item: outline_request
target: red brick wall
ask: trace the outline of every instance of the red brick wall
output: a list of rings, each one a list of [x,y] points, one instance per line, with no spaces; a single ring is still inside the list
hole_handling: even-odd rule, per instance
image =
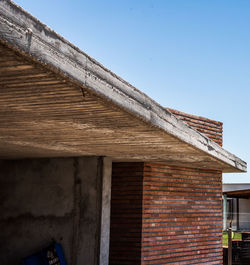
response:
[[[205,264],[222,264],[222,248],[221,235],[222,227],[221,172],[176,167],[159,164],[144,163],[114,163],[112,182],[110,260],[110,265],[129,264],[170,264],[174,265]]]
[[[223,138],[222,140],[223,134],[223,123],[218,121],[213,120],[198,116],[189,114],[172,109],[168,108],[169,111],[173,113],[176,117],[182,120],[188,124],[191,127],[204,134],[220,145],[222,146]]]
[[[209,171],[184,168],[180,168],[158,164],[145,163],[144,167],[143,184],[143,204],[142,227],[142,264],[210,264],[222,264],[222,230],[221,173],[217,171]]]
[[[166,264],[177,265],[222,264],[222,203],[221,199],[222,193],[222,176],[221,172],[210,170],[192,169],[149,163],[113,163],[111,207],[110,260],[110,265],[126,264],[131,265],[144,264],[155,264],[159,265]],[[208,119],[176,111],[177,110],[169,110],[193,128],[208,136],[222,146],[222,123]]]
[[[127,264],[141,264],[141,240],[142,220],[143,174],[144,163],[113,163],[112,174],[111,212],[110,246],[110,265]]]

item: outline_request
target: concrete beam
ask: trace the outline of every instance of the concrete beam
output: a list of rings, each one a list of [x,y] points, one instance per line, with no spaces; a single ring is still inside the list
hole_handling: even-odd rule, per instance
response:
[[[59,35],[25,11],[11,1],[2,0],[0,4],[0,39],[15,49],[57,73],[66,79],[68,78],[73,82],[75,82],[84,89],[112,103],[127,112],[144,121],[150,126],[155,127],[175,137],[193,147],[200,150],[216,159],[229,165],[237,171],[246,171],[247,167],[245,162],[231,153],[222,148],[207,137],[200,133],[190,128],[168,111],[143,93],[107,69]]]
[[[108,265],[109,263],[109,253],[110,231],[110,217],[111,211],[110,213],[111,205],[111,187],[112,165],[112,161],[109,157],[104,157],[103,159],[102,157],[101,177],[102,181],[101,190],[101,218],[100,229],[101,227],[100,236],[100,245],[99,264],[102,265]]]

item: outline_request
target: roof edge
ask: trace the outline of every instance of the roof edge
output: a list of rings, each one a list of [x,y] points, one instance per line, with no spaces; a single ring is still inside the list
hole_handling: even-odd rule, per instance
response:
[[[223,172],[246,172],[247,168],[247,163],[224,149],[204,135],[192,129],[159,104],[112,72],[72,44],[11,1],[6,0],[2,0],[0,4],[0,38],[5,42],[21,52],[29,56],[44,65],[48,66],[75,81],[90,92],[100,96],[106,100],[112,102],[116,105],[146,122],[150,125],[158,128],[188,144],[204,152],[218,160],[228,165]]]

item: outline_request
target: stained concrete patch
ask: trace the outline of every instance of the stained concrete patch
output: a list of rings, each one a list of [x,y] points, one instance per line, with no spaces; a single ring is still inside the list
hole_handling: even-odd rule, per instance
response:
[[[1,198],[2,218],[7,218],[21,215],[30,214],[34,216],[56,216],[60,217],[71,214],[73,209],[74,162],[74,159],[26,159],[28,160],[5,161],[0,163],[1,171]]]
[[[106,197],[110,197],[110,189],[111,167],[112,161],[102,157],[79,157],[73,158],[28,159],[22,160],[1,160],[0,165],[1,169],[0,174],[0,253],[5,255],[0,255],[0,264],[16,265],[20,264],[21,258],[32,254],[49,245],[54,240],[62,244],[68,264],[75,265],[85,264],[92,265],[100,264],[104,265],[108,264],[108,255],[103,257],[101,262],[100,257],[101,247],[107,251],[109,250],[109,222],[103,225],[102,218],[104,214],[109,220],[110,208],[110,201],[105,200],[105,206],[103,206],[102,200],[105,188]],[[101,237],[105,243],[101,246]],[[104,182],[109,184],[103,186]],[[107,177],[107,181],[102,179]],[[105,229],[105,233],[101,232]]]

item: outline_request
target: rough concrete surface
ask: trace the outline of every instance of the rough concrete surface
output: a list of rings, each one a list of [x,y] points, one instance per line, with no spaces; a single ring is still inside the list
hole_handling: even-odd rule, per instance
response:
[[[100,254],[99,263],[103,265],[108,265],[109,263],[109,244],[106,243],[111,241],[109,240],[110,236],[110,219],[111,191],[110,193],[111,186],[112,164],[112,163],[111,159],[107,157],[103,159],[104,166],[102,168],[103,173],[102,184],[102,204],[101,225],[101,230],[100,237],[101,235],[100,244]]]
[[[0,218],[0,264],[7,264],[11,265],[20,264],[20,259],[35,252],[40,250],[50,244],[52,239],[54,239],[62,244],[68,264],[77,265],[83,264],[94,265],[108,263],[99,263],[101,222],[103,211],[108,211],[105,214],[109,215],[109,201],[102,210],[102,182],[109,182],[111,171],[111,160],[104,159],[101,157],[82,157],[80,158],[63,158],[41,159],[11,160],[1,160],[0,187],[0,209],[1,213]],[[106,194],[110,193],[110,183],[105,186]],[[105,242],[109,245],[109,233],[107,233]],[[107,164],[108,171],[103,170]],[[108,179],[103,181],[103,176]],[[109,173],[103,174],[104,171]]]
[[[42,65],[56,72],[59,76],[78,84],[82,89],[94,94],[122,110],[131,114],[131,119],[143,120],[149,127],[153,126],[158,133],[160,131],[176,138],[194,148],[200,150],[213,158],[230,166],[229,171],[246,171],[247,167],[244,161],[222,148],[204,135],[190,128],[168,111],[143,93],[123,80],[73,45],[16,5],[12,1],[2,0],[0,4],[0,40],[26,55]]]

